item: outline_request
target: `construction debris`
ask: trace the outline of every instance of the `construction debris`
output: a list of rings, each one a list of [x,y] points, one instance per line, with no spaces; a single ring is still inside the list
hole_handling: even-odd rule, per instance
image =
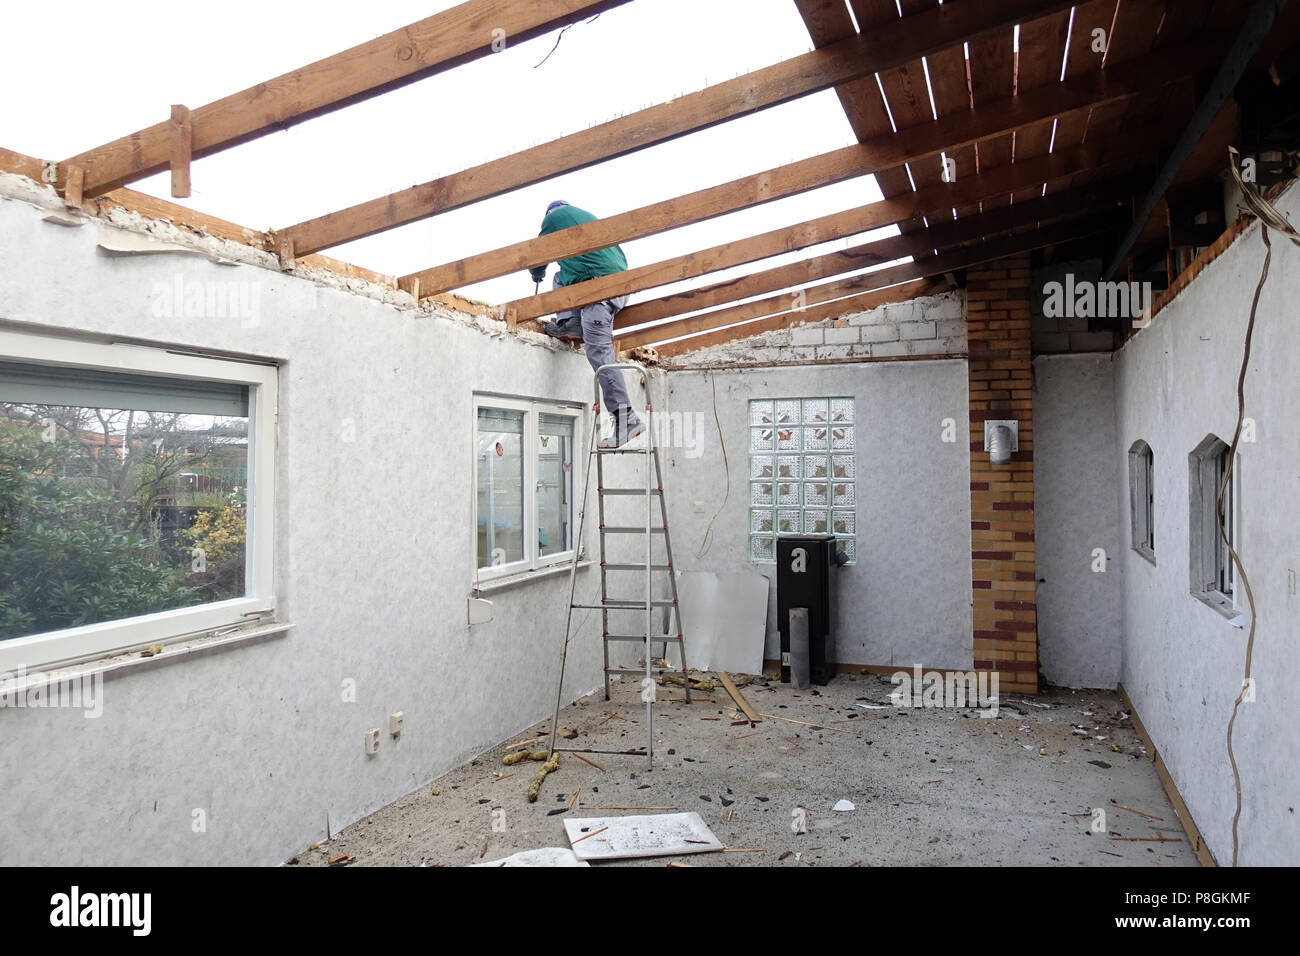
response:
[[[691,677],[690,688],[693,690],[710,691],[716,689],[717,685],[713,681]],[[680,676],[668,674],[664,674],[660,678],[661,683],[667,683],[679,686],[684,686],[685,682]]]
[[[558,769],[559,755],[557,752],[554,756],[540,767],[529,786],[527,793],[528,803],[536,802],[542,784],[548,774]]]
[[[545,761],[548,755],[546,750],[539,750],[531,751],[525,750],[506,754],[503,758],[504,765],[513,765],[525,761]]]
[[[724,688],[750,721],[756,723],[761,721],[761,717],[743,696],[735,683],[726,672],[718,672],[718,678]]]

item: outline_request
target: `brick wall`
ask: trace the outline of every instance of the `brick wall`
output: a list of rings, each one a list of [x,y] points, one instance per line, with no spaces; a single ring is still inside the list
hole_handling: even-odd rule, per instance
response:
[[[1038,685],[1034,520],[1030,274],[1028,254],[969,269],[967,287],[970,424],[971,534],[974,667],[998,670],[1001,691],[1037,693]],[[985,419],[1018,419],[1019,448],[1006,466],[992,466],[983,445]]]
[[[686,352],[671,359],[674,364],[705,365],[735,361],[752,362],[841,360],[963,354],[966,349],[964,307],[961,291],[924,296],[816,323],[774,330],[718,345]]]

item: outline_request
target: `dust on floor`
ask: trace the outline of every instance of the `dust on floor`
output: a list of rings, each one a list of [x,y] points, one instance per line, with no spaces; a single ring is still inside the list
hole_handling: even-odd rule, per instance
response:
[[[978,709],[893,706],[889,679],[871,675],[839,675],[828,686],[799,691],[777,682],[757,681],[741,691],[764,719],[751,726],[721,686],[684,704],[680,688],[660,688],[654,716],[655,768],[647,772],[645,757],[588,755],[602,770],[566,753],[532,804],[524,795],[540,763],[502,764],[503,755],[517,742],[549,732],[548,720],[295,856],[290,865],[462,866],[501,859],[522,850],[566,846],[564,818],[639,814],[641,806],[699,812],[725,846],[739,852],[716,852],[673,858],[697,866],[886,866],[890,865],[1197,866],[1197,860],[1117,693],[1050,688],[1036,699],[1003,695],[996,717],[981,717]],[[568,746],[617,749],[645,746],[644,709],[636,682],[615,682],[609,703],[599,691],[562,710],[559,724]],[[598,863],[665,866],[665,858]],[[856,806],[850,813],[832,810],[843,799]]]

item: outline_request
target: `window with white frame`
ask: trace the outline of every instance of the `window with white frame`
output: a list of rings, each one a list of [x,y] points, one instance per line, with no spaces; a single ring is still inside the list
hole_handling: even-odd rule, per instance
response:
[[[275,611],[272,574],[276,373],[274,366],[169,352],[160,349],[0,331],[0,522],[0,672],[90,659],[253,621]]]
[[[1155,564],[1154,537],[1154,486],[1153,453],[1146,441],[1138,440],[1129,449],[1130,504],[1131,516],[1131,537],[1133,549]]]
[[[759,564],[776,561],[775,537],[784,534],[835,534],[838,548],[846,553],[851,563],[856,561],[856,472],[854,399],[847,397],[750,400],[749,409],[750,486],[749,491],[750,560]]]
[[[480,580],[542,568],[573,558],[575,528],[575,502],[574,451],[579,433],[579,412],[575,407],[552,403],[485,396],[475,396],[475,502],[476,569]]]
[[[1232,613],[1234,605],[1234,572],[1230,549],[1237,547],[1235,478],[1229,472],[1230,447],[1215,435],[1208,435],[1189,456],[1190,520],[1190,550],[1191,592],[1196,597],[1226,614]],[[1222,489],[1222,533],[1220,527],[1220,493]]]

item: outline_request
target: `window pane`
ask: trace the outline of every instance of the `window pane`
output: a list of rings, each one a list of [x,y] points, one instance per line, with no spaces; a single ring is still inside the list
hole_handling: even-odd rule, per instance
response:
[[[245,596],[248,459],[247,386],[214,386],[208,393],[183,381],[174,396],[167,394],[165,379],[94,372],[80,385],[68,375],[0,377],[0,639],[13,638]],[[30,402],[37,394],[70,402],[78,387],[85,398],[133,397],[148,409]],[[204,413],[201,409],[239,411],[243,414]]]
[[[537,477],[538,554],[543,557],[568,551],[572,548],[573,448],[575,419],[568,416],[541,414],[538,420]]]
[[[525,556],[523,522],[524,511],[523,464],[522,463],[524,412],[504,409],[480,408],[477,417],[476,447],[477,519],[477,555],[479,568],[495,567],[523,560]]]

